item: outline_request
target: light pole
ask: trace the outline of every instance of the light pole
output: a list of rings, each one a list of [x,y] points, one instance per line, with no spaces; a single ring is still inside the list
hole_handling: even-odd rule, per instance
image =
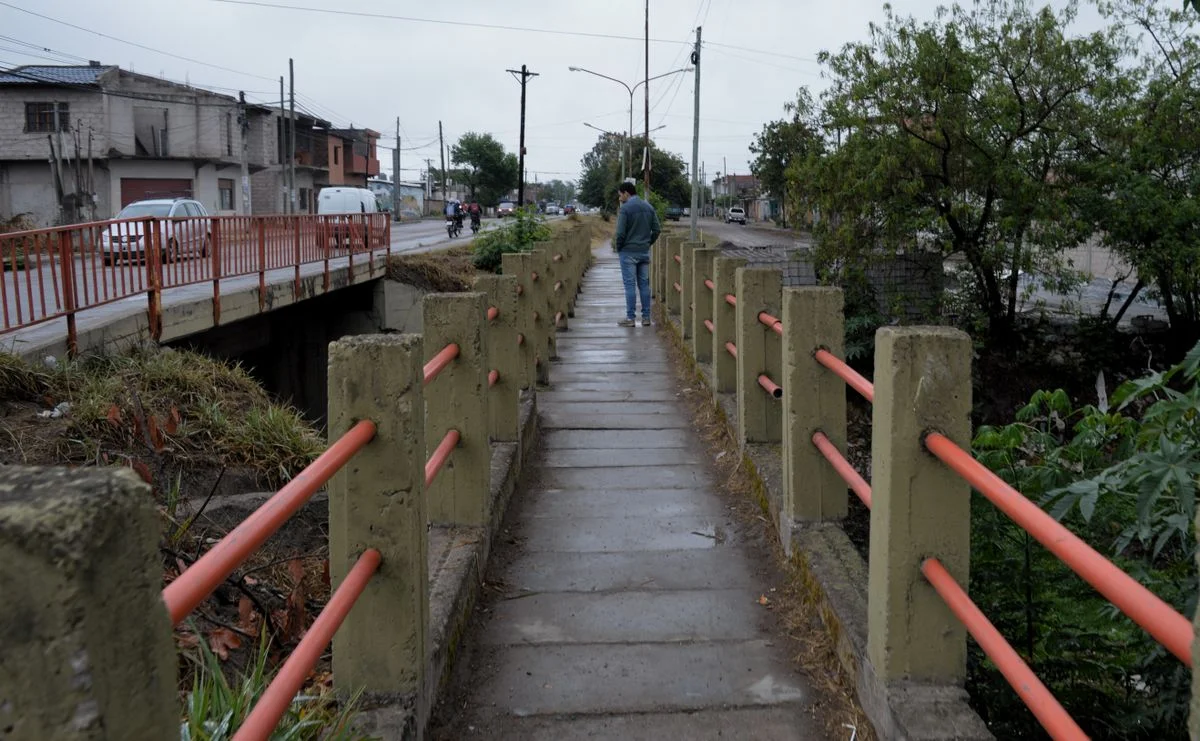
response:
[[[627,139],[627,135],[613,132],[591,124],[587,122],[583,122],[584,126],[598,131],[605,134],[623,139]],[[622,169],[621,174],[621,180],[624,181],[627,176],[626,163],[623,155],[621,165]],[[650,133],[666,128],[665,123],[650,130]],[[624,155],[625,146],[622,146],[622,154]]]
[[[568,71],[577,72],[583,72],[615,82],[621,85],[627,90],[630,99],[629,108],[629,121],[626,158],[631,161],[631,149],[633,106],[633,96],[638,87],[646,84],[650,81],[676,74],[695,71],[692,67],[687,67],[669,71],[639,81],[632,86],[616,78],[587,69],[574,66],[570,66]]]

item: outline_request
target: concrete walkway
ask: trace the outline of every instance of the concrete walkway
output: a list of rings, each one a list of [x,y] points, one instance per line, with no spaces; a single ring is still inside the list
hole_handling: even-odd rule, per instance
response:
[[[542,432],[540,459],[515,502],[506,537],[517,545],[501,550],[489,579],[504,595],[478,613],[454,681],[438,714],[443,726],[431,730],[432,738],[543,739],[747,739],[795,741],[825,737],[810,712],[816,695],[788,662],[786,645],[769,630],[772,615],[756,601],[770,590],[722,499],[685,406],[680,401],[664,343],[654,328],[619,328],[624,302],[616,256],[605,246],[588,276],[569,332],[558,334],[559,359],[551,369],[552,389],[538,393]]]

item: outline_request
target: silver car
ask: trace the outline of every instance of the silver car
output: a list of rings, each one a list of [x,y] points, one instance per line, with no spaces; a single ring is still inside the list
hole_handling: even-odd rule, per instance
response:
[[[147,218],[160,218],[161,260],[165,262],[190,257],[208,257],[211,241],[209,215],[201,203],[190,198],[144,200],[130,203],[121,210],[101,236],[101,252],[106,263],[127,260],[141,260],[146,258],[152,236],[144,233]]]

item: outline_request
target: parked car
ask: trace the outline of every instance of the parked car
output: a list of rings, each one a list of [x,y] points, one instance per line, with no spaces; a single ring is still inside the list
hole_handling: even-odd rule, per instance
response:
[[[211,224],[208,213],[201,203],[193,199],[175,198],[171,199],[151,199],[133,202],[124,207],[101,235],[101,251],[106,265],[121,260],[145,260],[153,235],[145,233],[146,218],[162,219],[159,234],[162,262],[196,256],[207,257],[211,243]]]
[[[335,247],[365,248],[364,229],[370,214],[379,213],[376,195],[370,189],[350,187],[326,187],[319,192],[317,202],[317,213],[321,218],[321,243],[327,246],[332,239]],[[388,227],[386,223],[376,232],[371,234],[371,245],[379,245],[389,238]]]
[[[668,220],[679,221],[683,213],[683,208],[676,206],[669,206],[666,210],[666,217]]]
[[[551,202],[546,204],[544,211],[546,215],[559,215],[561,211],[559,204]]]
[[[496,214],[498,218],[513,216],[516,208],[515,204],[511,202],[500,202],[498,205]]]
[[[572,204],[567,204],[563,209],[563,213],[567,215],[576,213],[576,206]]]
[[[742,225],[746,225],[746,217],[744,209],[740,207],[732,207],[727,210],[725,218],[725,223],[729,223],[736,222]]]

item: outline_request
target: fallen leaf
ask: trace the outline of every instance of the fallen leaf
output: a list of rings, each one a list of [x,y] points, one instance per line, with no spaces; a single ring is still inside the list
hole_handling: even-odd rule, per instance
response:
[[[229,651],[239,648],[242,644],[242,640],[236,632],[223,627],[218,627],[211,630],[208,637],[210,649],[223,661],[228,659]]]
[[[165,447],[165,440],[159,427],[156,416],[152,415],[148,419],[148,429],[150,441],[156,451],[161,452]]]
[[[174,435],[177,431],[182,422],[182,419],[178,409],[176,407],[172,407],[170,411],[168,419],[164,426],[167,434]]]
[[[246,576],[243,580],[247,586],[254,586],[259,583],[257,579],[251,576]]]
[[[331,581],[329,561],[327,557],[323,562],[322,580],[323,586],[327,589],[331,589]]]
[[[303,563],[300,559],[292,559],[288,564],[288,571],[292,578],[294,584],[298,584],[302,582],[305,575],[305,571]]]
[[[765,595],[761,595],[759,599],[758,598],[758,603],[763,606],[767,606],[771,603],[770,599]]]
[[[138,461],[131,461],[131,468],[148,484],[153,484],[153,476],[148,466],[144,462]]]
[[[198,647],[200,639],[197,634],[190,632],[177,632],[175,636],[177,647],[181,650],[193,649]]]
[[[119,427],[121,420],[121,412],[119,406],[115,403],[110,406],[107,415],[107,421],[114,427]]]
[[[302,588],[298,585],[287,598],[282,630],[286,641],[297,641],[301,639],[306,631],[306,612],[304,604],[305,600]]]
[[[243,629],[249,632],[253,632],[253,626],[256,616],[254,605],[251,599],[244,595],[240,598],[238,608],[239,612],[238,627]]]

